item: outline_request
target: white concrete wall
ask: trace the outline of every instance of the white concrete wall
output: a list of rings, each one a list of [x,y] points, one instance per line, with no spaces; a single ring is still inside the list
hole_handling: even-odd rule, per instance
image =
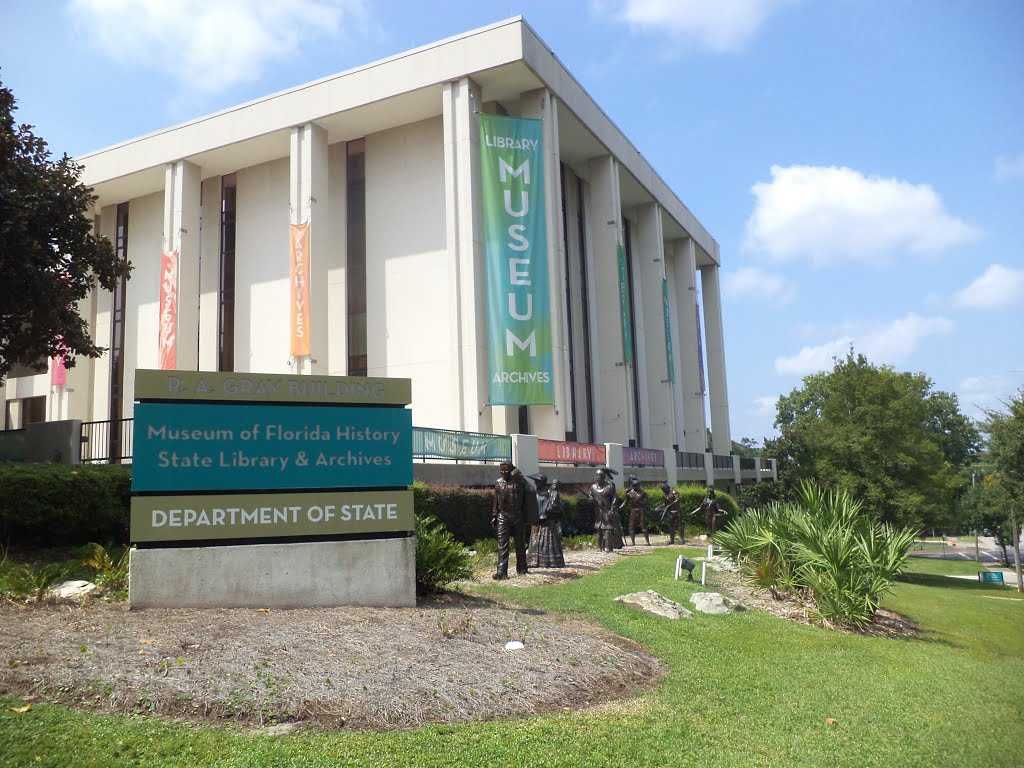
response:
[[[287,373],[290,348],[289,281],[289,157],[237,171],[236,297],[235,332],[235,370],[271,373]]]
[[[329,211],[325,212],[327,217],[326,228],[327,248],[317,250],[321,256],[327,259],[327,371],[329,375],[346,375],[348,359],[346,299],[347,209],[347,142],[340,142],[329,146],[327,158],[328,166]]]
[[[129,205],[128,256],[133,268],[127,284],[125,307],[124,369],[122,414],[112,414],[111,418],[127,418],[133,415],[134,383],[135,368],[158,368],[160,272],[163,239],[164,197],[163,192],[132,200]],[[109,399],[109,386],[102,396]],[[109,347],[109,330],[104,344]],[[192,338],[181,343],[195,343]]]
[[[366,137],[367,321],[368,375],[413,378],[412,407],[417,425],[454,429],[458,422],[458,406],[449,339],[454,332],[451,322],[451,280],[447,250],[444,189],[443,122],[439,117]]]
[[[219,324],[221,216],[222,176],[215,176],[202,182],[199,291],[199,370],[214,371],[218,370]]]

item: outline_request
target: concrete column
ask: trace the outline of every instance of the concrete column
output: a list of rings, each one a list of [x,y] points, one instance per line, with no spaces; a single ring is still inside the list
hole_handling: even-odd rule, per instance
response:
[[[616,482],[617,487],[621,488],[624,477],[623,444],[619,443],[605,443],[606,453],[606,466],[617,473],[618,482]]]
[[[645,446],[664,450],[667,454],[672,453],[675,442],[675,409],[672,390],[673,376],[668,369],[668,363],[663,288],[666,276],[664,243],[661,208],[655,202],[639,207],[634,248],[634,265],[639,276],[637,303],[637,322],[643,326],[643,359],[638,357],[638,371],[642,391],[641,414],[645,427],[643,434]]]
[[[734,481],[737,486],[742,485],[742,479],[740,463],[740,457],[737,455],[732,455],[732,462],[734,473]]]
[[[760,457],[754,457],[755,469],[755,482],[761,482],[762,480],[761,472],[762,468],[762,461]]]
[[[570,383],[568,379],[568,317],[565,304],[566,290],[565,260],[558,120],[558,102],[546,88],[521,94],[520,100],[521,116],[542,120],[543,132],[545,199],[544,203],[547,241],[548,279],[551,317],[555,406],[531,406],[531,427],[537,435],[550,439],[564,440],[569,424]]]
[[[476,114],[481,104],[479,85],[467,78],[444,84],[442,108],[444,131],[446,234],[450,272],[450,295],[456,298],[449,306],[451,334],[451,375],[454,383],[453,396],[457,398],[458,428],[471,431],[497,431],[488,406],[488,370],[484,252],[481,215],[479,164],[479,123]]]
[[[539,472],[539,444],[537,436],[514,433],[511,435],[512,447],[512,464],[525,475],[535,474]]]
[[[704,452],[706,483],[707,487],[714,487],[715,480],[714,457],[713,453],[709,452]]]
[[[674,241],[673,247],[675,262],[675,284],[678,315],[675,321],[679,336],[678,360],[680,387],[682,395],[682,432],[681,451],[703,453],[706,449],[706,426],[703,394],[700,382],[700,359],[696,314],[697,308],[696,285],[695,248],[692,238]]]
[[[327,219],[330,215],[326,130],[312,122],[291,128],[289,203],[289,223],[294,224],[309,222],[308,256],[310,313],[309,319],[310,355],[291,359],[295,372],[301,374],[326,374],[328,370],[328,305],[327,301],[329,228]]]
[[[593,300],[591,304],[594,326],[592,336],[594,340],[593,363],[598,383],[596,398],[597,440],[613,440],[626,444],[635,430],[629,383],[629,373],[624,358],[623,331],[621,319],[618,250],[623,245],[623,232],[618,163],[610,155],[589,160],[590,182],[590,215],[587,220],[591,241]]]
[[[198,370],[199,324],[200,216],[201,176],[199,167],[187,161],[181,160],[165,164],[165,175],[163,239],[162,246],[164,251],[178,251],[177,295],[175,337],[175,368],[181,370]]]
[[[726,456],[731,450],[731,435],[726,377],[723,324],[722,320],[719,269],[717,265],[701,267],[701,281],[704,309],[706,349],[711,422],[714,452]]]

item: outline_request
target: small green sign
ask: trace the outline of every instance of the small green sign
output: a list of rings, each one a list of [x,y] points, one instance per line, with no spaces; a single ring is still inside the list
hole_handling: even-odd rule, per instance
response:
[[[131,503],[131,541],[144,542],[345,535],[411,531],[415,526],[412,490],[375,490],[354,492],[333,491],[276,493],[245,493],[212,495],[134,496]]]
[[[995,572],[989,571],[979,572],[979,581],[987,583],[1004,583],[1003,573],[998,571]]]

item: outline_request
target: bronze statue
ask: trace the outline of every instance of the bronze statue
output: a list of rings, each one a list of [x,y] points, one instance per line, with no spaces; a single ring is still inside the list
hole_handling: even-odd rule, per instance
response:
[[[561,522],[564,506],[556,480],[549,487],[547,476],[541,473],[528,476],[535,483],[535,489],[530,495],[536,501],[537,521],[532,525],[529,547],[527,554],[527,564],[531,567],[565,567],[561,538]]]
[[[615,549],[621,549],[624,545],[622,534],[621,519],[619,515],[619,503],[614,482],[609,479],[616,473],[611,469],[606,467],[597,470],[595,474],[595,483],[591,485],[586,494],[595,504],[595,531],[597,535],[598,548],[606,552],[611,552]]]
[[[510,552],[510,538],[514,539],[516,551],[516,568],[518,573],[523,574],[528,572],[526,558],[526,506],[525,482],[521,472],[508,462],[502,462],[499,466],[500,475],[495,484],[491,523],[496,530],[498,545],[498,557],[497,568],[492,578],[500,580],[508,577],[508,563]]]
[[[674,544],[676,533],[678,528],[680,536],[680,543],[685,545],[685,521],[680,521],[680,499],[678,491],[664,483],[661,487],[663,494],[663,502],[659,510],[667,531],[670,537],[670,544]]]
[[[637,521],[644,536],[647,545],[650,546],[650,542],[648,530],[646,523],[646,515],[648,504],[648,496],[640,484],[640,480],[635,476],[630,476],[629,481],[630,486],[625,497],[625,505],[629,512],[628,528],[632,546],[635,546]]]
[[[724,515],[717,503],[715,496],[715,492],[713,488],[708,488],[706,496],[701,505],[695,512],[703,509],[705,524],[709,533],[709,537],[713,542],[715,534],[717,518],[721,517]]]

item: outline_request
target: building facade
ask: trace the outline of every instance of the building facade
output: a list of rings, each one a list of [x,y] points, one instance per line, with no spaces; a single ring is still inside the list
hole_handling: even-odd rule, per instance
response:
[[[42,418],[94,421],[132,417],[135,368],[397,377],[411,378],[413,419],[420,426],[501,434],[524,433],[551,439],[705,453],[709,427],[719,454],[729,453],[730,436],[717,243],[522,18],[515,18],[86,155],[83,181],[95,189],[95,227],[133,262],[132,277],[113,293],[98,291],[80,307],[106,356],[80,360],[66,377],[17,371],[1,387],[7,428]],[[553,403],[523,406],[491,403],[480,130],[480,113],[538,119],[542,140],[544,221]],[[297,225],[306,225],[300,253],[300,310],[296,313],[296,272],[291,256]],[[295,348],[296,322],[308,347]]]

